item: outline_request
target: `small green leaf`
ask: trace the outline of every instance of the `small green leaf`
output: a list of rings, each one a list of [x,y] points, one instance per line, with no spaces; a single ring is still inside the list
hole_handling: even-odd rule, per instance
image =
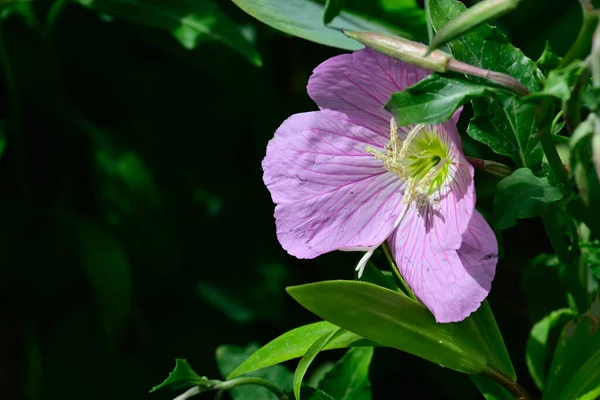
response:
[[[167,1],[159,0],[74,0],[87,7],[92,8],[101,12],[114,15],[148,27],[161,29],[171,33],[186,49],[195,49],[201,41],[212,40],[221,42],[244,56],[255,65],[262,66],[262,60],[259,54],[244,35],[239,27],[223,13],[217,3],[210,0],[171,0]]]
[[[497,229],[506,229],[515,225],[517,219],[531,218],[540,215],[547,210],[549,205],[561,199],[563,196],[562,192],[557,187],[550,185],[547,177],[540,178],[535,176],[531,170],[527,168],[520,168],[497,184],[497,193],[494,203],[494,211]]]
[[[490,96],[502,91],[493,87],[478,84],[464,79],[443,77],[437,74],[428,76],[416,84],[400,92],[394,93],[386,105],[387,109],[396,115],[397,121],[400,126],[419,123],[438,124],[449,120],[457,109],[472,99],[482,96]]]
[[[324,24],[329,24],[335,17],[339,15],[343,8],[345,0],[326,0],[324,15],[323,20]]]
[[[207,388],[219,382],[220,381],[210,380],[208,378],[199,376],[191,367],[185,359],[176,359],[176,365],[173,371],[169,375],[165,381],[153,387],[150,391],[151,393],[164,387],[168,387],[174,390],[197,386]]]
[[[473,138],[487,145],[498,154],[511,157],[520,166],[536,167],[541,161],[543,153],[538,141],[534,135],[536,130],[535,119],[535,106],[514,97],[483,97],[473,100],[474,116],[466,132]],[[483,24],[472,31],[448,43],[453,56],[459,60],[478,67],[505,73],[517,79],[532,92],[538,91],[538,80],[542,78],[541,73],[534,63],[508,41],[506,37],[495,28]],[[455,18],[466,9],[463,4],[455,0],[439,0],[430,2],[431,23],[437,32],[451,20]]]
[[[576,317],[576,313],[570,309],[561,309],[552,312],[536,323],[533,327],[527,342],[526,357],[527,365],[531,376],[537,387],[543,391],[546,373],[546,364],[553,349],[548,348],[548,342],[550,334],[555,328],[562,328],[568,321]]]
[[[516,381],[517,377],[500,331],[491,308],[487,300],[483,301],[479,309],[470,316],[463,322],[459,323],[479,337],[486,351],[486,355],[489,365],[496,369],[511,379]]]
[[[577,390],[588,390],[598,383],[598,373],[599,369],[597,363],[600,358],[597,357],[600,346],[600,296],[591,304],[591,308],[577,319],[566,324],[561,334],[555,351],[553,360],[547,377],[546,384],[542,400],[566,399],[577,398],[563,396],[567,389],[572,393],[578,392],[580,396],[584,393]],[[581,386],[577,388],[571,385],[575,383]],[[595,367],[595,374],[589,368]]]
[[[585,364],[581,367],[570,381],[565,389],[561,394],[561,398],[567,399],[592,400],[597,400],[600,393],[600,349],[588,359]]]
[[[309,348],[300,361],[295,371],[293,381],[294,394],[297,400],[301,400],[300,394],[302,382],[305,374],[312,362],[316,357],[334,337],[344,332],[339,328],[322,336],[315,341]]]
[[[350,348],[344,356],[324,378],[319,384],[318,388],[324,391],[337,400],[371,400],[371,386],[369,380],[369,368],[372,358],[374,350],[372,347]]]
[[[216,351],[216,360],[221,376],[225,377],[251,356],[258,350],[258,345],[253,343],[244,348],[226,345],[219,346]],[[285,391],[290,390],[293,384],[293,376],[292,372],[282,365],[274,365],[267,368],[247,374],[248,376],[266,379]],[[264,387],[256,385],[245,385],[232,388],[229,390],[231,397],[235,400],[274,399],[273,393]]]
[[[232,0],[235,4],[248,14],[271,27],[291,35],[328,46],[349,50],[357,50],[364,47],[355,41],[344,36],[339,29],[375,31],[390,34],[395,34],[391,30],[346,12],[341,12],[332,22],[330,27],[323,25],[322,20],[324,13],[324,7],[309,0]],[[410,38],[410,34],[403,32],[402,36]]]
[[[227,378],[231,379],[253,371],[303,356],[312,344],[320,337],[338,329],[338,327],[326,321],[322,321],[297,328],[287,332],[276,338],[255,352],[229,374]],[[360,336],[350,332],[345,332],[327,344],[324,350],[343,348],[354,346],[371,346],[375,344],[367,340]]]
[[[567,102],[571,97],[572,91],[577,79],[586,68],[585,63],[581,61],[576,61],[565,67],[560,69],[555,69],[550,71],[548,77],[544,82],[542,90],[538,92],[525,97],[525,100],[536,100],[545,97],[554,97]]]
[[[536,62],[536,66],[541,69],[542,72],[547,75],[548,72],[555,69],[559,66],[561,59],[551,48],[550,43],[546,41],[545,49],[540,57]]]
[[[485,398],[487,400],[514,400],[515,396],[512,395],[498,383],[487,376],[482,374],[476,375],[469,375],[469,377],[479,390]]]
[[[288,293],[303,306],[318,316],[375,342],[413,354],[448,368],[467,373],[478,373],[483,371],[487,364],[484,350],[480,342],[465,329],[455,324],[437,324],[432,314],[425,306],[397,292],[364,282],[339,280],[321,282],[287,288]]]

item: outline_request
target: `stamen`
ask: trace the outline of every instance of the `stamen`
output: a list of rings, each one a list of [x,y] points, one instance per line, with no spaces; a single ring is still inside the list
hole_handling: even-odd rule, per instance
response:
[[[403,143],[402,147],[400,150],[399,154],[401,158],[405,158],[410,144],[411,142],[417,135],[425,126],[424,124],[418,124],[409,132],[406,138]]]
[[[368,262],[375,250],[375,248],[372,248],[372,249],[366,252],[360,260],[357,265],[354,271],[358,271],[358,278],[362,278],[361,277]]]

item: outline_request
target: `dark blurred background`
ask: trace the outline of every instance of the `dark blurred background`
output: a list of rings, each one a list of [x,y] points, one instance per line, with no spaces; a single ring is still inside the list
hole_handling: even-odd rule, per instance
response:
[[[338,252],[312,260],[297,260],[287,255],[276,241],[271,198],[262,183],[260,164],[268,141],[287,115],[315,109],[304,88],[313,67],[342,51],[283,35],[247,16],[229,0],[219,0],[220,9],[253,36],[264,65],[260,69],[220,43],[207,41],[191,51],[184,48],[168,33],[67,2],[58,15],[49,15],[53,1],[35,1],[16,12],[0,1],[0,45],[1,49],[0,112],[0,399],[170,399],[177,394],[166,389],[149,395],[148,389],[164,380],[178,358],[186,358],[199,374],[220,379],[214,351],[222,343],[244,347],[252,342],[263,344],[287,330],[318,320],[286,296],[285,286],[329,279],[352,279],[358,255]],[[524,347],[531,325],[549,311],[567,305],[564,297],[551,296],[558,281],[553,269],[530,262],[538,254],[550,250],[540,223],[529,219],[510,231],[498,232],[503,251],[490,301],[523,386],[536,393],[525,366]],[[374,398],[420,398],[477,399],[480,395],[467,377],[394,350],[376,349],[371,371]],[[557,54],[565,54],[582,22],[577,0],[525,0],[513,14],[497,22],[513,42],[534,60],[541,54],[547,38]],[[402,13],[384,14],[379,2],[348,1],[349,8],[401,25],[410,23]],[[478,206],[485,215],[490,214],[496,178],[478,171]],[[465,151],[472,156],[495,157],[490,151],[465,138]],[[316,361],[339,359],[341,351],[322,353]],[[464,133],[470,112],[467,108],[460,123]]]

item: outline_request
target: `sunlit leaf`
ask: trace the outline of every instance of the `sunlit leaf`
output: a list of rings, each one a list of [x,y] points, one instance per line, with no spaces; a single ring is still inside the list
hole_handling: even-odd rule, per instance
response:
[[[291,296],[303,306],[320,317],[375,342],[410,353],[448,368],[467,373],[478,373],[484,370],[487,364],[485,351],[480,342],[465,329],[453,323],[443,324],[436,323],[434,317],[426,307],[402,294],[369,283],[354,281],[327,281],[286,288]]]
[[[328,322],[324,321],[303,326],[287,332],[276,338],[255,352],[229,374],[227,378],[231,379],[250,372],[296,358],[302,357],[311,345],[320,337],[328,333],[335,331],[338,327]],[[333,349],[344,348],[352,346],[371,346],[375,344],[365,339],[360,336],[350,332],[344,332],[335,338],[325,346],[324,350]]]
[[[346,12],[342,12],[327,26],[323,26],[324,7],[310,0],[233,0],[234,3],[247,13],[262,22],[285,33],[328,46],[349,50],[358,50],[364,46],[342,34],[339,29],[376,31],[391,34],[391,30],[382,26]],[[402,36],[411,37],[406,31]]]

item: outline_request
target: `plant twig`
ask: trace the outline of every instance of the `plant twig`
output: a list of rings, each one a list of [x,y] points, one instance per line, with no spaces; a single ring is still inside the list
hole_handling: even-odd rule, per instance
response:
[[[518,384],[518,382],[512,380],[494,368],[488,365],[484,373],[486,375],[504,387],[510,394],[514,396],[516,400],[532,400],[532,398],[524,388]]]

